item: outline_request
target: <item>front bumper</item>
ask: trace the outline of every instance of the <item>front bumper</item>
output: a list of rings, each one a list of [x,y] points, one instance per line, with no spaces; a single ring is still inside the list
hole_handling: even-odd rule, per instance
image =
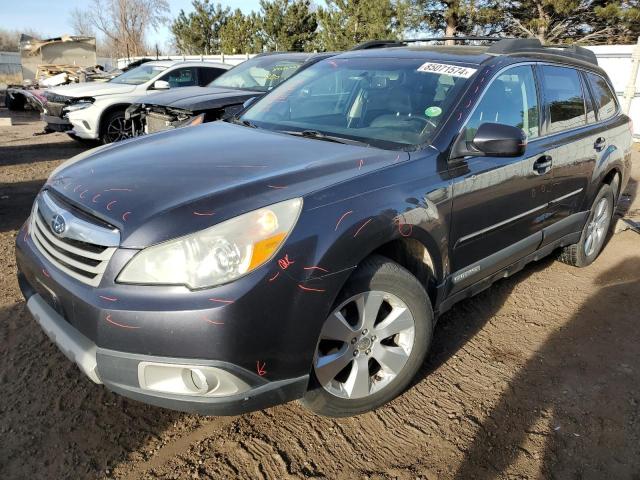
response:
[[[61,132],[65,132],[69,131],[73,128],[72,124],[68,120],[68,119],[46,114],[41,114],[41,120],[47,124],[47,129],[51,131]]]
[[[27,308],[49,337],[71,361],[75,363],[93,382],[105,384],[110,390],[135,400],[171,409],[208,415],[234,415],[266,408],[300,398],[307,388],[308,375],[290,379],[269,382],[253,373],[226,362],[163,357],[128,353],[99,348],[90,340],[75,329],[38,294],[32,291],[23,276],[19,282],[27,301]],[[249,388],[237,394],[213,397],[209,396],[183,395],[147,390],[141,387],[140,374],[141,366],[147,364],[204,367],[212,367],[218,371],[229,373],[224,377]]]

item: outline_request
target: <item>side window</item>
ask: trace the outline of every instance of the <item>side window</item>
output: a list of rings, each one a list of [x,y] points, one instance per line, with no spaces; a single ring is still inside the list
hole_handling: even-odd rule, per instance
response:
[[[550,123],[549,132],[552,133],[579,127],[586,124],[586,116],[584,99],[579,74],[576,70],[564,67],[546,66],[541,66],[543,81],[543,85],[546,102],[550,117]]]
[[[206,86],[222,74],[228,70],[218,68],[200,67],[198,70],[198,82],[199,86]]]
[[[471,140],[480,125],[484,123],[500,123],[521,128],[530,140],[539,136],[539,112],[534,75],[531,66],[519,66],[508,70],[496,78],[488,88],[467,124],[467,139]]]
[[[606,80],[598,75],[588,73],[587,76],[593,93],[594,99],[596,103],[598,115],[598,119],[602,121],[612,117],[615,113],[617,109],[617,103],[615,95]]]
[[[586,109],[587,121],[588,125],[596,122],[596,117],[595,110],[592,97],[589,93],[589,89],[586,83],[586,77],[584,73],[581,75],[582,83],[582,87],[584,94]]]
[[[161,79],[168,82],[171,88],[174,88],[190,86],[197,86],[196,73],[196,67],[185,67],[176,69],[164,75]]]

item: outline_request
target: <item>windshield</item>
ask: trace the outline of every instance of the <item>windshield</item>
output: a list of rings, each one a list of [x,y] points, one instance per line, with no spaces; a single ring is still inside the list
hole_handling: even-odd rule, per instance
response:
[[[261,128],[291,133],[309,131],[317,132],[321,134],[361,141],[380,148],[397,149],[428,143],[440,124],[448,115],[466,81],[476,70],[471,68],[425,62],[425,59],[376,58],[335,58],[322,61],[306,69],[255,103],[240,119]]]
[[[261,57],[248,60],[240,64],[211,82],[208,86],[213,87],[223,87],[237,89],[245,89],[266,92],[270,90],[295,73],[304,62],[304,59],[279,59],[277,54],[268,56]]]
[[[140,85],[152,79],[167,68],[162,66],[154,65],[144,65],[144,64],[127,71],[109,81],[112,83],[116,83],[134,85]]]

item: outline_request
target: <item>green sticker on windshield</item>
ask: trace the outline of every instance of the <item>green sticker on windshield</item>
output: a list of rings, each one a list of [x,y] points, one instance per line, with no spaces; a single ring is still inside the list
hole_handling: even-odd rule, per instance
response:
[[[424,113],[428,117],[436,117],[442,114],[442,110],[440,107],[436,106],[431,106],[426,109]]]

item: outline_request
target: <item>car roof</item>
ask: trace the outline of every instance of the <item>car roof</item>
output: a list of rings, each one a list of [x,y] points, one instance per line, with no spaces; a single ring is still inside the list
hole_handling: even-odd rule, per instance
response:
[[[181,60],[157,60],[143,63],[142,65],[160,66],[168,68],[178,66],[195,66],[193,67],[202,66],[216,68],[230,69],[233,65],[228,64],[220,62],[211,61],[205,60],[200,61],[200,60],[185,61]]]
[[[510,64],[525,61],[558,63],[573,67],[577,67],[594,71],[606,77],[604,70],[596,64],[567,54],[561,49],[552,47],[534,51],[518,51],[503,53],[493,53],[489,46],[465,45],[435,45],[410,43],[404,46],[382,46],[378,48],[369,48],[352,50],[339,54],[336,58],[405,58],[430,60],[436,62],[452,62],[478,66],[491,63],[497,60],[506,58]]]

